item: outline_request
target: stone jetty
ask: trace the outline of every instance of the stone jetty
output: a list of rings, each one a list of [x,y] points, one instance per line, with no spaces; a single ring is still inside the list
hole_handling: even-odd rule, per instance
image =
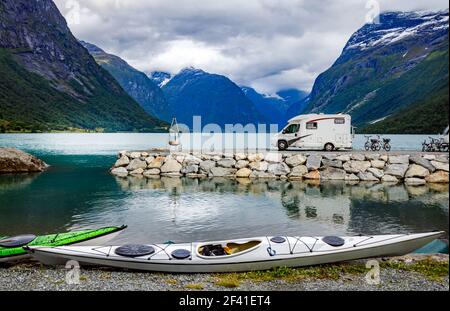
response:
[[[283,153],[279,152],[253,153],[236,152],[232,153],[162,152],[158,151],[140,152],[121,151],[110,173],[118,177],[136,176],[142,176],[150,178],[157,176],[199,178],[225,177],[229,178],[309,180],[341,180],[351,182],[375,182],[398,183],[403,182],[411,186],[419,186],[428,183],[449,183],[449,154],[422,154],[418,153],[404,154],[380,154],[359,152],[347,153]]]

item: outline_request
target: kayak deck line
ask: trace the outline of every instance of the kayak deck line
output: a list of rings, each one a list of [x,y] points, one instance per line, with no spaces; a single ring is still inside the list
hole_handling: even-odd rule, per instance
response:
[[[121,246],[73,246],[51,247],[28,247],[27,251],[36,259],[47,265],[59,265],[64,264],[69,260],[76,260],[82,265],[86,264],[147,271],[185,273],[233,272],[260,270],[265,270],[280,266],[296,267],[368,258],[403,255],[413,251],[440,237],[443,232],[431,233],[346,237],[342,237],[344,244],[340,246],[333,246],[324,242],[325,238],[313,237],[264,237],[214,242],[197,242],[174,244],[151,244],[141,245],[155,250],[149,255],[131,257],[118,254],[116,250]],[[225,250],[228,246],[237,247],[242,246],[242,250],[234,249],[235,253],[220,255],[206,255],[202,253],[206,246],[222,246]],[[335,239],[336,245],[340,245],[340,240]],[[280,243],[270,242],[273,238]],[[175,252],[184,254],[178,257]]]

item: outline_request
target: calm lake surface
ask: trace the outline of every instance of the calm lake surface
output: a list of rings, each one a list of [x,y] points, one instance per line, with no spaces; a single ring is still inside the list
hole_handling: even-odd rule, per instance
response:
[[[350,186],[342,183],[310,184],[303,182],[271,181],[235,181],[223,179],[203,180],[162,178],[154,179],[137,178],[121,179],[109,175],[108,170],[114,162],[117,151],[124,150],[145,149],[164,146],[168,135],[142,134],[31,134],[27,135],[0,135],[0,146],[16,147],[37,155],[52,166],[49,171],[41,174],[20,176],[0,176],[0,233],[7,234],[33,233],[38,234],[108,225],[128,224],[129,228],[115,242],[141,242],[188,241],[235,238],[277,234],[287,235],[380,234],[445,230],[448,239],[449,217],[449,194],[448,185],[429,185],[421,187],[389,186],[378,184],[362,184]],[[419,149],[425,136],[391,136],[396,149]],[[364,143],[364,136],[356,138],[356,145]]]

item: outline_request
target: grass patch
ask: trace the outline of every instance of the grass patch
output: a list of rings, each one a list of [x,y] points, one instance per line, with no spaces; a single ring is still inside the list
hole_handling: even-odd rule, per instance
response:
[[[165,281],[166,283],[172,285],[176,285],[178,283],[177,280],[173,279],[169,279]]]
[[[429,259],[423,260],[411,263],[397,262],[389,261],[380,263],[380,268],[388,268],[420,273],[424,275],[429,279],[433,281],[440,281],[444,277],[449,275],[449,265],[448,261],[437,261]]]
[[[202,290],[204,289],[204,285],[202,284],[187,284],[185,287],[185,288],[195,290]]]
[[[216,275],[217,279],[218,280],[214,283],[218,286],[220,286],[228,288],[235,288],[239,287],[241,282],[241,278],[238,276],[241,274],[233,273],[228,273],[226,274],[220,274]]]

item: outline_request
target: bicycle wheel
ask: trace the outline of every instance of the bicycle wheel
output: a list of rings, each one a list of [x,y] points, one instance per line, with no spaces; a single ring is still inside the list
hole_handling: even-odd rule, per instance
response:
[[[368,151],[372,148],[371,147],[370,143],[366,143],[365,146],[365,150]]]
[[[384,145],[384,150],[388,152],[391,151],[391,145],[388,143]]]

